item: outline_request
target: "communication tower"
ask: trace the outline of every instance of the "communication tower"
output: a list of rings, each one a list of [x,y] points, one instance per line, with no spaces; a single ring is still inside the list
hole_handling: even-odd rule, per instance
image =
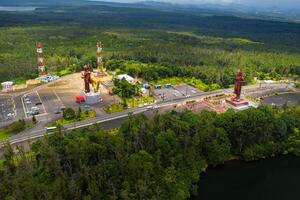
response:
[[[43,55],[42,44],[40,42],[36,42],[37,56],[37,60],[38,72],[39,76],[43,76],[43,75],[47,74],[46,69],[43,62]]]

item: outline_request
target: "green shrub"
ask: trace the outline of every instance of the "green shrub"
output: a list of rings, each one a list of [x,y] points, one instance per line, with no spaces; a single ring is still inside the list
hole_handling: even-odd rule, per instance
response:
[[[71,108],[66,108],[63,112],[63,118],[66,120],[71,120],[75,119],[76,115],[75,111]]]

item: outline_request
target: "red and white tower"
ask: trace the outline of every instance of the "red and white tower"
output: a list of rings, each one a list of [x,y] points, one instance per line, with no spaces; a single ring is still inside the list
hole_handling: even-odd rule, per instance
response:
[[[38,72],[39,76],[41,76],[47,74],[46,69],[43,62],[43,57],[42,44],[40,42],[36,42],[37,56],[37,60]]]

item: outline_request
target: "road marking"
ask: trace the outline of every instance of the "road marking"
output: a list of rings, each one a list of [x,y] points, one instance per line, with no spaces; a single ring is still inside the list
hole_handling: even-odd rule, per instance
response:
[[[25,118],[29,118],[27,114],[27,110],[28,108],[27,107],[25,108],[25,105],[23,100],[24,100],[24,96],[26,95],[25,94],[21,97],[21,101],[23,106],[24,112],[25,113]],[[27,108],[27,109],[26,109]]]
[[[35,133],[43,131],[45,131],[45,129],[40,129],[38,130],[33,131],[30,133]]]
[[[54,89],[52,89],[52,91],[55,95],[59,102],[58,104],[61,104],[57,106],[64,106],[64,105],[61,99],[58,95]]]
[[[48,115],[50,113],[45,113],[41,114],[35,115],[39,117]]]
[[[42,104],[43,110],[44,108],[44,113],[48,113],[47,112],[44,105],[38,92],[39,91],[35,91],[39,99]]]
[[[62,102],[60,98],[57,94],[55,90],[53,88],[52,91],[55,95],[57,99],[61,102]]]
[[[15,115],[15,119],[17,116],[17,112],[14,98],[13,97],[12,95],[11,97],[13,104]]]
[[[34,135],[24,137],[26,138],[15,139],[7,141],[8,142],[11,144],[19,143],[24,141],[38,138],[42,137],[46,134],[52,134],[56,132],[47,133],[46,130],[47,129],[38,129],[40,130],[36,130],[29,132]],[[84,124],[67,128],[65,129],[68,130],[72,130],[84,127],[91,126],[94,124],[97,124],[105,122],[110,121],[117,119],[123,118],[128,116],[128,114],[124,114],[122,115],[110,118],[103,119],[93,122],[87,123],[89,124]],[[146,111],[146,109],[143,109],[132,113],[137,114]],[[4,142],[0,143],[0,148],[2,143],[3,145],[3,143]],[[35,133],[40,133],[38,134],[33,134]]]

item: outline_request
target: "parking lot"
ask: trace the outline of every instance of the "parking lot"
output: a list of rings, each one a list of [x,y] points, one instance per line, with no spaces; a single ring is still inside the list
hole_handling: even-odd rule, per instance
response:
[[[45,109],[47,113],[52,114],[53,114],[58,111],[61,110],[62,107],[64,107],[64,105],[62,102],[60,97],[59,97],[55,88],[45,88],[43,89],[38,91],[40,97],[43,103]]]
[[[197,96],[198,95],[202,93],[204,93],[190,85],[186,84],[180,84],[182,85],[178,85],[167,88],[162,87],[161,89],[154,89],[151,91],[157,101],[165,101],[179,99],[185,97]]]
[[[196,96],[202,93],[203,93],[203,92],[192,86],[187,84],[180,84],[182,85],[177,85],[173,87],[174,89],[178,91],[184,96]]]
[[[39,92],[34,92],[27,94],[23,95],[21,99],[23,104],[26,118],[30,118],[33,115],[39,115],[44,114],[46,113],[45,108],[41,99],[38,93]]]
[[[8,96],[0,96],[0,122],[6,122],[12,120],[16,117],[16,112],[13,98]]]

